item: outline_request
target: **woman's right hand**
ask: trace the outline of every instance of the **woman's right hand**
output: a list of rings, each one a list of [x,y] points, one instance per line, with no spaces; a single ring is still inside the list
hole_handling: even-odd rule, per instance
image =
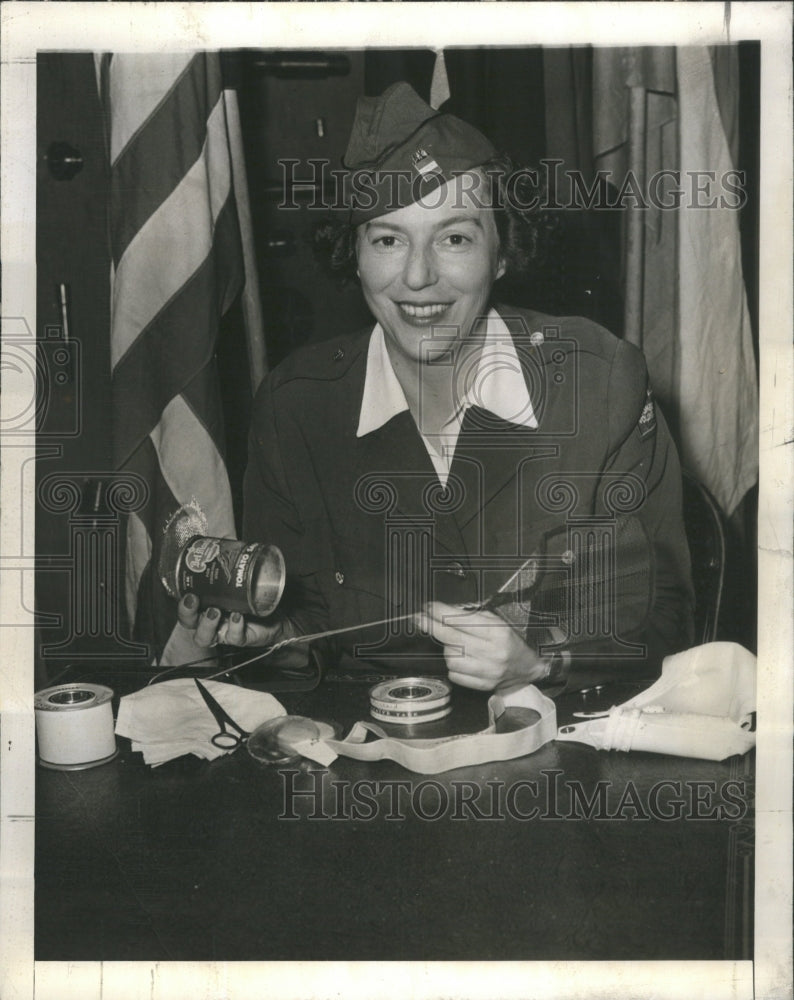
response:
[[[267,625],[259,621],[249,621],[239,612],[233,612],[226,618],[217,607],[211,607],[201,610],[198,597],[190,592],[180,600],[177,611],[179,624],[185,629],[193,634],[193,640],[197,646],[204,648],[212,647],[220,643],[236,646],[268,646],[296,634],[288,619],[280,619]]]

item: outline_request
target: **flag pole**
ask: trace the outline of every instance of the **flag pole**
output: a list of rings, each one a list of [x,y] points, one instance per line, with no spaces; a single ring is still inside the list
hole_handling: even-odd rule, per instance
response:
[[[268,369],[263,314],[261,301],[249,196],[237,95],[235,90],[223,90],[228,126],[228,139],[234,190],[241,240],[245,279],[241,300],[248,352],[251,389],[254,396]]]
[[[628,210],[626,248],[626,267],[624,313],[624,339],[641,348],[643,341],[643,324],[644,230],[645,222],[643,210],[638,204]],[[646,97],[646,89],[641,86],[631,86],[629,90],[629,131],[628,168],[640,191],[644,191],[645,167]]]

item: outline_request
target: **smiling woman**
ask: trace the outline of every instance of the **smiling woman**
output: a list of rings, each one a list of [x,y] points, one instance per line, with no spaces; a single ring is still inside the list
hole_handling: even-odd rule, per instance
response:
[[[488,186],[481,174],[465,174],[442,186],[440,200],[437,192],[379,219],[364,222],[358,227],[357,248],[358,272],[365,301],[385,333],[389,354],[398,376],[416,377],[416,367],[409,362],[439,360],[439,341],[450,351],[470,337],[476,322],[485,318],[494,281],[505,273],[492,209],[483,203],[483,192]]]
[[[554,317],[492,303],[492,288],[508,270],[530,266],[544,224],[529,172],[515,172],[478,130],[449,114],[437,113],[401,82],[377,98],[361,98],[345,160],[351,176],[348,229],[334,240],[337,263],[353,263],[375,324],[353,336],[322,342],[291,355],[263,383],[254,406],[245,487],[244,537],[279,545],[286,558],[288,581],[280,611],[265,622],[237,615],[224,622],[217,608],[200,612],[187,596],[180,605],[180,622],[202,644],[265,645],[287,637],[378,622],[383,633],[345,631],[329,662],[347,671],[374,661],[393,673],[445,671],[454,683],[480,690],[558,681],[575,658],[621,661],[652,674],[665,656],[690,642],[692,601],[688,553],[682,524],[680,468],[663,417],[654,409],[642,353],[583,318]]]

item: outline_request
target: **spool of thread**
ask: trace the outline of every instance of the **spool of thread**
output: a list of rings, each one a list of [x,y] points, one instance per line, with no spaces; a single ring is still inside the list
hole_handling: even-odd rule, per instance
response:
[[[377,720],[396,724],[411,725],[439,720],[451,713],[451,685],[445,680],[437,678],[419,677],[408,677],[386,681],[376,685],[370,689],[370,714]]]
[[[112,708],[113,690],[101,685],[75,683],[56,686],[34,694],[34,703],[39,760],[43,767],[60,770],[76,770],[89,768],[106,763],[117,755]]]

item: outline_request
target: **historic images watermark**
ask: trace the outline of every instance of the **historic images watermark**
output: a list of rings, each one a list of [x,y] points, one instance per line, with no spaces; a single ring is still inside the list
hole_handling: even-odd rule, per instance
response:
[[[607,170],[598,170],[589,176],[578,170],[562,169],[563,159],[540,159],[538,168],[520,167],[505,175],[500,173],[500,184],[481,188],[474,173],[463,174],[458,196],[480,200],[481,207],[506,207],[521,212],[540,210],[612,210],[640,208],[645,210],[712,209],[741,210],[748,201],[745,172],[735,169],[719,172],[706,169],[662,169],[643,179],[630,169],[618,176]],[[314,158],[305,160],[285,158],[279,160],[281,189],[280,210],[344,210],[354,201],[361,210],[368,212],[378,207],[384,214],[419,200],[430,209],[446,196],[444,188],[429,188],[424,176],[413,171],[395,170],[379,173],[377,177],[366,171],[351,172],[334,166],[328,159]]]
[[[589,785],[576,779],[564,779],[562,769],[542,769],[536,777],[507,782],[498,778],[481,783],[471,780],[399,779],[343,781],[332,779],[328,770],[281,769],[282,801],[279,819],[316,821],[383,820],[397,822],[413,819],[432,822],[444,819],[479,822],[552,820],[581,821],[740,821],[749,813],[749,791],[746,780],[662,780],[643,788],[631,779],[618,785],[603,779]]]
[[[3,317],[2,367],[7,398],[12,401],[0,420],[5,462],[4,475],[19,482],[19,496],[32,498],[18,507],[18,522],[0,559],[4,585],[20,598],[11,619],[1,622],[0,627],[41,627],[43,637],[58,631],[56,639],[40,642],[39,654],[43,662],[67,661],[78,655],[83,661],[145,656],[149,646],[125,639],[116,584],[121,564],[124,517],[144,507],[150,496],[148,485],[138,474],[92,468],[36,474],[36,461],[43,471],[48,461],[62,460],[66,441],[84,434],[84,388],[82,342],[69,335],[67,325],[45,325],[39,339],[24,317]],[[68,580],[68,601],[54,614],[24,604],[24,576],[35,571],[40,582],[47,574],[60,574]],[[26,527],[35,510],[67,520],[68,541],[63,552],[38,552],[24,547],[32,539]]]

